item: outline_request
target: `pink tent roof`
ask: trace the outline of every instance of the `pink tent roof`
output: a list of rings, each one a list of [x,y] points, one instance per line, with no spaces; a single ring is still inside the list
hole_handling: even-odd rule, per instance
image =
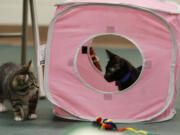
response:
[[[173,3],[163,2],[156,0],[66,0],[61,3],[76,3],[80,2],[95,3],[93,2],[98,3],[110,3],[119,4],[117,3],[127,4],[134,5],[147,8],[156,10],[161,11],[163,11],[173,13],[180,13],[179,8],[179,6],[178,5]]]

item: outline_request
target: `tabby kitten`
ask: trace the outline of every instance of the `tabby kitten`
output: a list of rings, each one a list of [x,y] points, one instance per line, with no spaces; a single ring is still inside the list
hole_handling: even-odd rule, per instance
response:
[[[4,100],[9,100],[12,106],[14,115],[14,120],[19,121],[20,121],[24,120],[25,116],[24,112],[23,105],[28,105],[28,116],[27,114],[28,119],[37,119],[36,108],[38,100],[38,94],[39,88],[37,85],[37,81],[33,73],[30,69],[32,61],[31,61],[26,65],[20,66],[13,63],[7,63],[1,66],[0,69],[0,112],[6,111],[6,108],[3,103]]]

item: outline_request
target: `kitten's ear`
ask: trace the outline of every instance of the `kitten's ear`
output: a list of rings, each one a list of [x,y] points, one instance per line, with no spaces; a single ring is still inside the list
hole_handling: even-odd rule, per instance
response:
[[[29,71],[30,71],[32,63],[32,60],[30,60],[27,66],[28,70]]]
[[[110,59],[116,58],[115,57],[116,55],[111,52],[110,51],[106,49],[106,53],[109,58]]]
[[[28,72],[29,71],[31,71],[32,60],[31,60],[27,63],[29,64],[26,64],[23,66],[24,70]]]

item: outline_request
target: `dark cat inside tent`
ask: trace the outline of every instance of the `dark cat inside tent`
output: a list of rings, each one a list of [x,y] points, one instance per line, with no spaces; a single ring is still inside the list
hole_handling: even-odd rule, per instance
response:
[[[115,84],[119,87],[117,88],[121,91],[127,88],[135,82],[139,76],[141,72],[142,66],[137,67],[137,68],[133,66],[130,62],[123,58],[113,53],[108,50],[106,50],[107,55],[109,59],[109,60],[106,66],[106,69],[104,77],[108,82],[112,82],[115,81]]]

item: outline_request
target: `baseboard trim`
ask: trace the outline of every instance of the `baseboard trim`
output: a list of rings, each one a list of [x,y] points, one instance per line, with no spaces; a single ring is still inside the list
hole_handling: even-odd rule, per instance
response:
[[[22,27],[19,25],[0,25],[0,33],[15,33],[20,32],[22,31]],[[13,37],[15,38],[0,38],[0,44],[9,44],[20,45],[21,43],[21,38],[17,37]],[[48,26],[39,26],[40,39],[40,43],[42,44],[46,43],[47,36]],[[32,28],[31,26],[28,26],[27,33],[27,43],[28,45],[32,45],[33,43]]]

